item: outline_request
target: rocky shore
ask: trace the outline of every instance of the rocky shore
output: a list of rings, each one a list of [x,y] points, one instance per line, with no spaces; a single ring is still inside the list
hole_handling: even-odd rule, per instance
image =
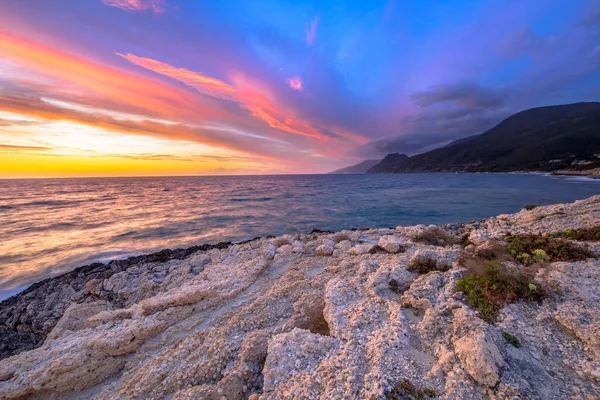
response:
[[[527,207],[518,213],[462,224],[404,227],[288,235],[163,252],[104,264],[94,264],[39,283],[0,304],[0,399],[372,399],[600,399],[600,195],[586,200],[543,207]]]
[[[560,170],[552,172],[551,174],[554,175],[573,176],[577,176],[586,177],[594,179],[600,179],[600,168],[593,168],[595,169],[581,170]]]

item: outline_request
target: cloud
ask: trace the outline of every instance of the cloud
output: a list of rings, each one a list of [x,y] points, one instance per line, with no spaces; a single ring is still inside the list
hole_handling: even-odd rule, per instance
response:
[[[48,147],[34,146],[23,146],[17,145],[1,144],[0,142],[0,152],[19,152],[17,153],[26,152],[32,152],[47,151],[52,150],[52,149]]]
[[[241,74],[236,75],[237,83],[236,87],[214,78],[182,68],[177,68],[162,62],[147,58],[142,58],[131,54],[121,56],[139,66],[179,81],[196,90],[202,94],[218,98],[237,102],[251,113],[251,115],[267,123],[270,127],[290,133],[320,139],[325,139],[316,129],[304,122],[296,119],[275,105],[271,99]]]
[[[194,96],[165,84],[75,56],[64,51],[5,32],[0,32],[0,53],[11,61],[42,76],[54,78],[61,85],[56,85],[53,90],[60,92],[76,93],[99,100],[112,102],[148,111],[156,115],[174,118],[182,118],[191,117],[197,121],[203,118],[223,116],[220,111],[200,106]]]
[[[193,72],[183,68],[177,68],[165,63],[153,59],[140,57],[130,54],[125,54],[115,53],[119,56],[134,64],[144,68],[169,77],[185,84],[203,94],[210,96],[230,100],[234,98],[232,97],[236,90],[226,83],[215,78],[210,77],[198,72]]]
[[[588,26],[597,27],[600,22],[600,9],[591,12],[587,14],[587,16],[580,20],[579,24],[584,26]]]
[[[415,104],[422,108],[430,107],[438,103],[451,103],[454,105],[476,108],[495,107],[502,105],[504,100],[501,95],[492,89],[484,88],[474,83],[466,82],[460,82],[451,84],[440,84],[434,85],[423,91],[414,93],[409,97]]]
[[[286,81],[291,89],[298,91],[302,91],[303,89],[303,82],[300,76],[295,76],[291,78],[288,78]]]
[[[400,120],[398,130],[403,133],[373,140],[353,150],[352,155],[363,157],[382,157],[390,153],[402,153],[413,155],[429,151],[448,144],[453,141],[484,132],[515,112],[520,110],[507,105],[509,99],[517,94],[507,90],[495,90],[468,83],[458,83],[446,85],[435,85],[427,91],[413,94],[412,99],[420,108],[414,111],[414,114],[404,117]]]
[[[600,45],[598,46],[596,46],[592,51],[592,57],[593,57],[598,61],[600,61]]]
[[[165,11],[164,0],[102,0],[104,4],[115,7],[120,8],[127,11],[140,11],[149,10],[157,14],[164,13]]]
[[[509,58],[515,58],[534,54],[545,46],[544,40],[533,32],[530,28],[526,27],[518,30],[509,35],[507,40],[506,40],[499,45],[499,49],[500,53]]]
[[[317,35],[319,21],[319,17],[317,15],[311,22],[309,26],[306,30],[306,42],[308,46],[310,46],[315,42]]]
[[[242,175],[255,174],[259,174],[264,171],[258,168],[251,169],[249,168],[230,168],[218,167],[208,172],[208,174],[215,175]]]
[[[364,158],[382,158],[386,155],[392,153],[401,153],[409,155],[418,154],[447,144],[459,138],[441,134],[427,134],[412,133],[408,134],[383,138],[372,141],[357,149],[354,154]]]

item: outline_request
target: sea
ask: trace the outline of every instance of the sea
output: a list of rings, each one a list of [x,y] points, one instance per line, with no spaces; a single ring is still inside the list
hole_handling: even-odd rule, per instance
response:
[[[551,176],[536,174],[458,174],[430,173],[422,174],[233,176],[0,180],[0,300],[16,294],[34,282],[69,271],[79,266],[168,249],[225,241],[240,241],[260,236],[310,231],[314,229],[337,231],[343,229],[422,224],[439,224],[470,221],[500,214],[517,212],[527,204],[544,205],[586,198],[600,193],[600,181],[583,178]]]

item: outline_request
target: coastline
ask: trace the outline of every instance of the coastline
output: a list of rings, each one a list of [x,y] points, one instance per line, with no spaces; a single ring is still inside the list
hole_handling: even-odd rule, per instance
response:
[[[550,294],[540,303],[520,301],[504,305],[493,322],[469,305],[464,294],[453,289],[466,274],[464,260],[494,258],[495,246],[511,235],[534,235],[600,226],[600,195],[572,203],[543,206],[468,223],[347,230],[338,232],[320,231],[176,249],[81,267],[71,272],[36,283],[23,292],[0,303],[0,347],[4,360],[0,369],[0,398],[61,395],[70,398],[207,398],[214,397],[263,399],[290,398],[297,394],[335,398],[351,396],[383,398],[409,384],[416,390],[429,390],[441,396],[468,397],[569,396],[577,393],[597,396],[600,382],[600,346],[594,333],[600,322],[600,283],[599,242],[573,242],[596,253],[596,258],[543,263],[535,268],[534,287],[547,288]],[[426,259],[441,267],[421,275],[409,268]],[[530,268],[502,255],[501,261],[526,272]],[[522,348],[509,344],[503,331],[519,338]],[[68,361],[68,369],[58,366]]]

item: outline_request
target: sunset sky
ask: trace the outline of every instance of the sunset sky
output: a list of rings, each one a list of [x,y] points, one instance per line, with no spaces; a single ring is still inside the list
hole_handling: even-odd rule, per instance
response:
[[[327,1],[225,0],[0,0],[0,177],[33,177],[304,173],[325,172],[392,152],[415,154],[488,129],[512,113],[536,106],[600,100],[600,0],[443,0]]]

